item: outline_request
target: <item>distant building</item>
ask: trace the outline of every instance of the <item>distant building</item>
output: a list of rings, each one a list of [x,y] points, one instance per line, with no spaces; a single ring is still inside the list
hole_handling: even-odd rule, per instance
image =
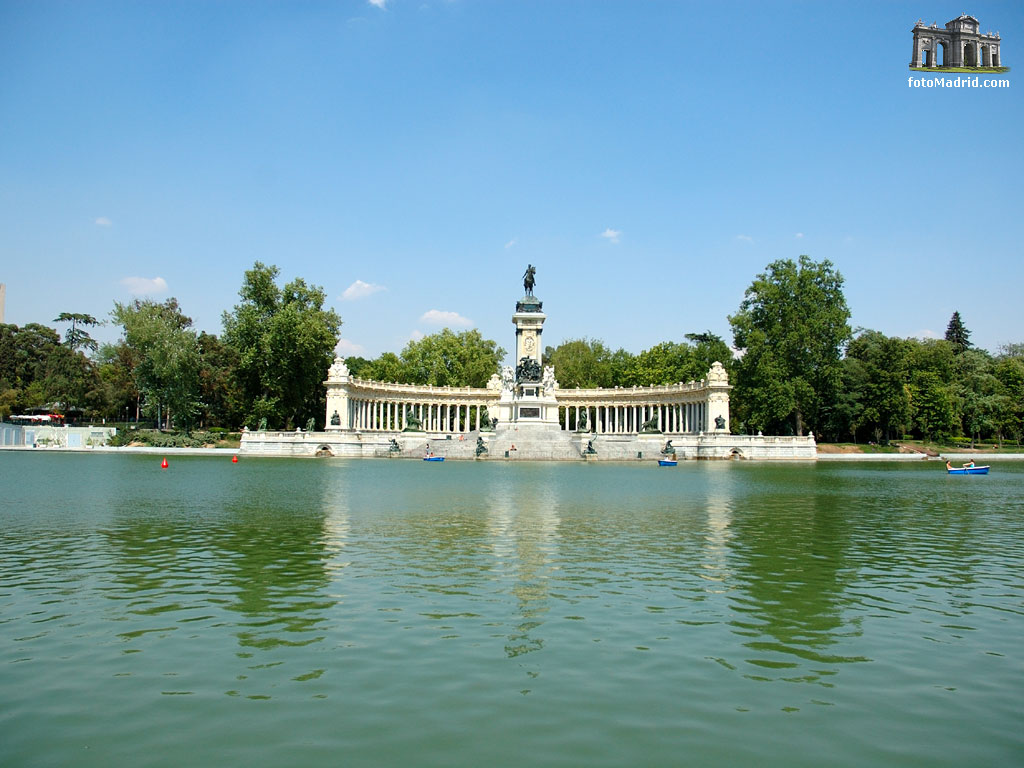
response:
[[[979,21],[975,17],[964,14],[946,23],[944,29],[939,29],[935,23],[928,27],[919,19],[913,30],[913,53],[910,68],[951,67],[1001,67],[1000,42],[999,32],[983,34],[979,33]],[[941,62],[939,54],[941,47]]]

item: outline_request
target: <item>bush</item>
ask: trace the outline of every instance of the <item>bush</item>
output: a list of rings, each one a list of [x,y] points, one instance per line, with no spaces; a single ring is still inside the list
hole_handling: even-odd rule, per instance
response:
[[[204,446],[204,441],[196,437],[178,433],[165,433],[155,430],[121,431],[111,439],[109,444],[115,446],[124,446],[136,441],[149,446],[161,448],[200,447]]]

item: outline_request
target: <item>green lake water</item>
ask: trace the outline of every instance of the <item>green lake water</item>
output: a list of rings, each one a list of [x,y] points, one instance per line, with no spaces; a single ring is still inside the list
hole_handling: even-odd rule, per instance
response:
[[[655,766],[688,765],[827,766],[1004,766],[1024,764],[1024,463],[997,463],[988,477],[947,477],[940,463],[770,464],[763,463],[597,464],[310,460],[170,456],[167,471],[155,456],[0,453],[0,766]]]

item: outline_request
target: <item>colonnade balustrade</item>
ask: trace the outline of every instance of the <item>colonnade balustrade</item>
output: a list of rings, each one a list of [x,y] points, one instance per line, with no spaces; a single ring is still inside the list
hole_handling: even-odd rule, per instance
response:
[[[645,424],[653,419],[658,430],[669,433],[700,433],[709,429],[708,406],[706,402],[643,404],[588,404],[559,406],[559,421],[564,431],[586,430],[600,434],[636,434],[641,432]],[[381,399],[350,399],[349,404],[350,430],[391,432],[404,430],[408,426],[407,414],[412,413],[419,419],[422,430],[427,432],[456,433],[479,431],[487,402],[469,403],[422,402]],[[491,415],[496,412],[495,404],[491,402]]]
[[[645,424],[653,419],[658,430],[669,433],[699,433],[708,429],[708,404],[704,402],[686,403],[644,404],[589,404],[560,406],[560,420],[564,431],[581,431],[590,431],[600,434],[635,434],[641,432]]]
[[[421,402],[384,399],[364,399],[354,398],[349,401],[349,428],[359,431],[402,431],[408,426],[407,414],[412,413],[419,419],[422,430],[429,432],[440,432],[455,433],[479,430],[486,403],[463,403]]]

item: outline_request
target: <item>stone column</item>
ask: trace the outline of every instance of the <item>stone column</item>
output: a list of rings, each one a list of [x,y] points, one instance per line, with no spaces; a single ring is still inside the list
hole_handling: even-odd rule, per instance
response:
[[[326,400],[325,431],[337,431],[351,429],[353,416],[352,403],[349,397],[350,374],[342,358],[336,358],[329,370],[326,382]],[[337,414],[338,424],[331,424],[334,414]]]

